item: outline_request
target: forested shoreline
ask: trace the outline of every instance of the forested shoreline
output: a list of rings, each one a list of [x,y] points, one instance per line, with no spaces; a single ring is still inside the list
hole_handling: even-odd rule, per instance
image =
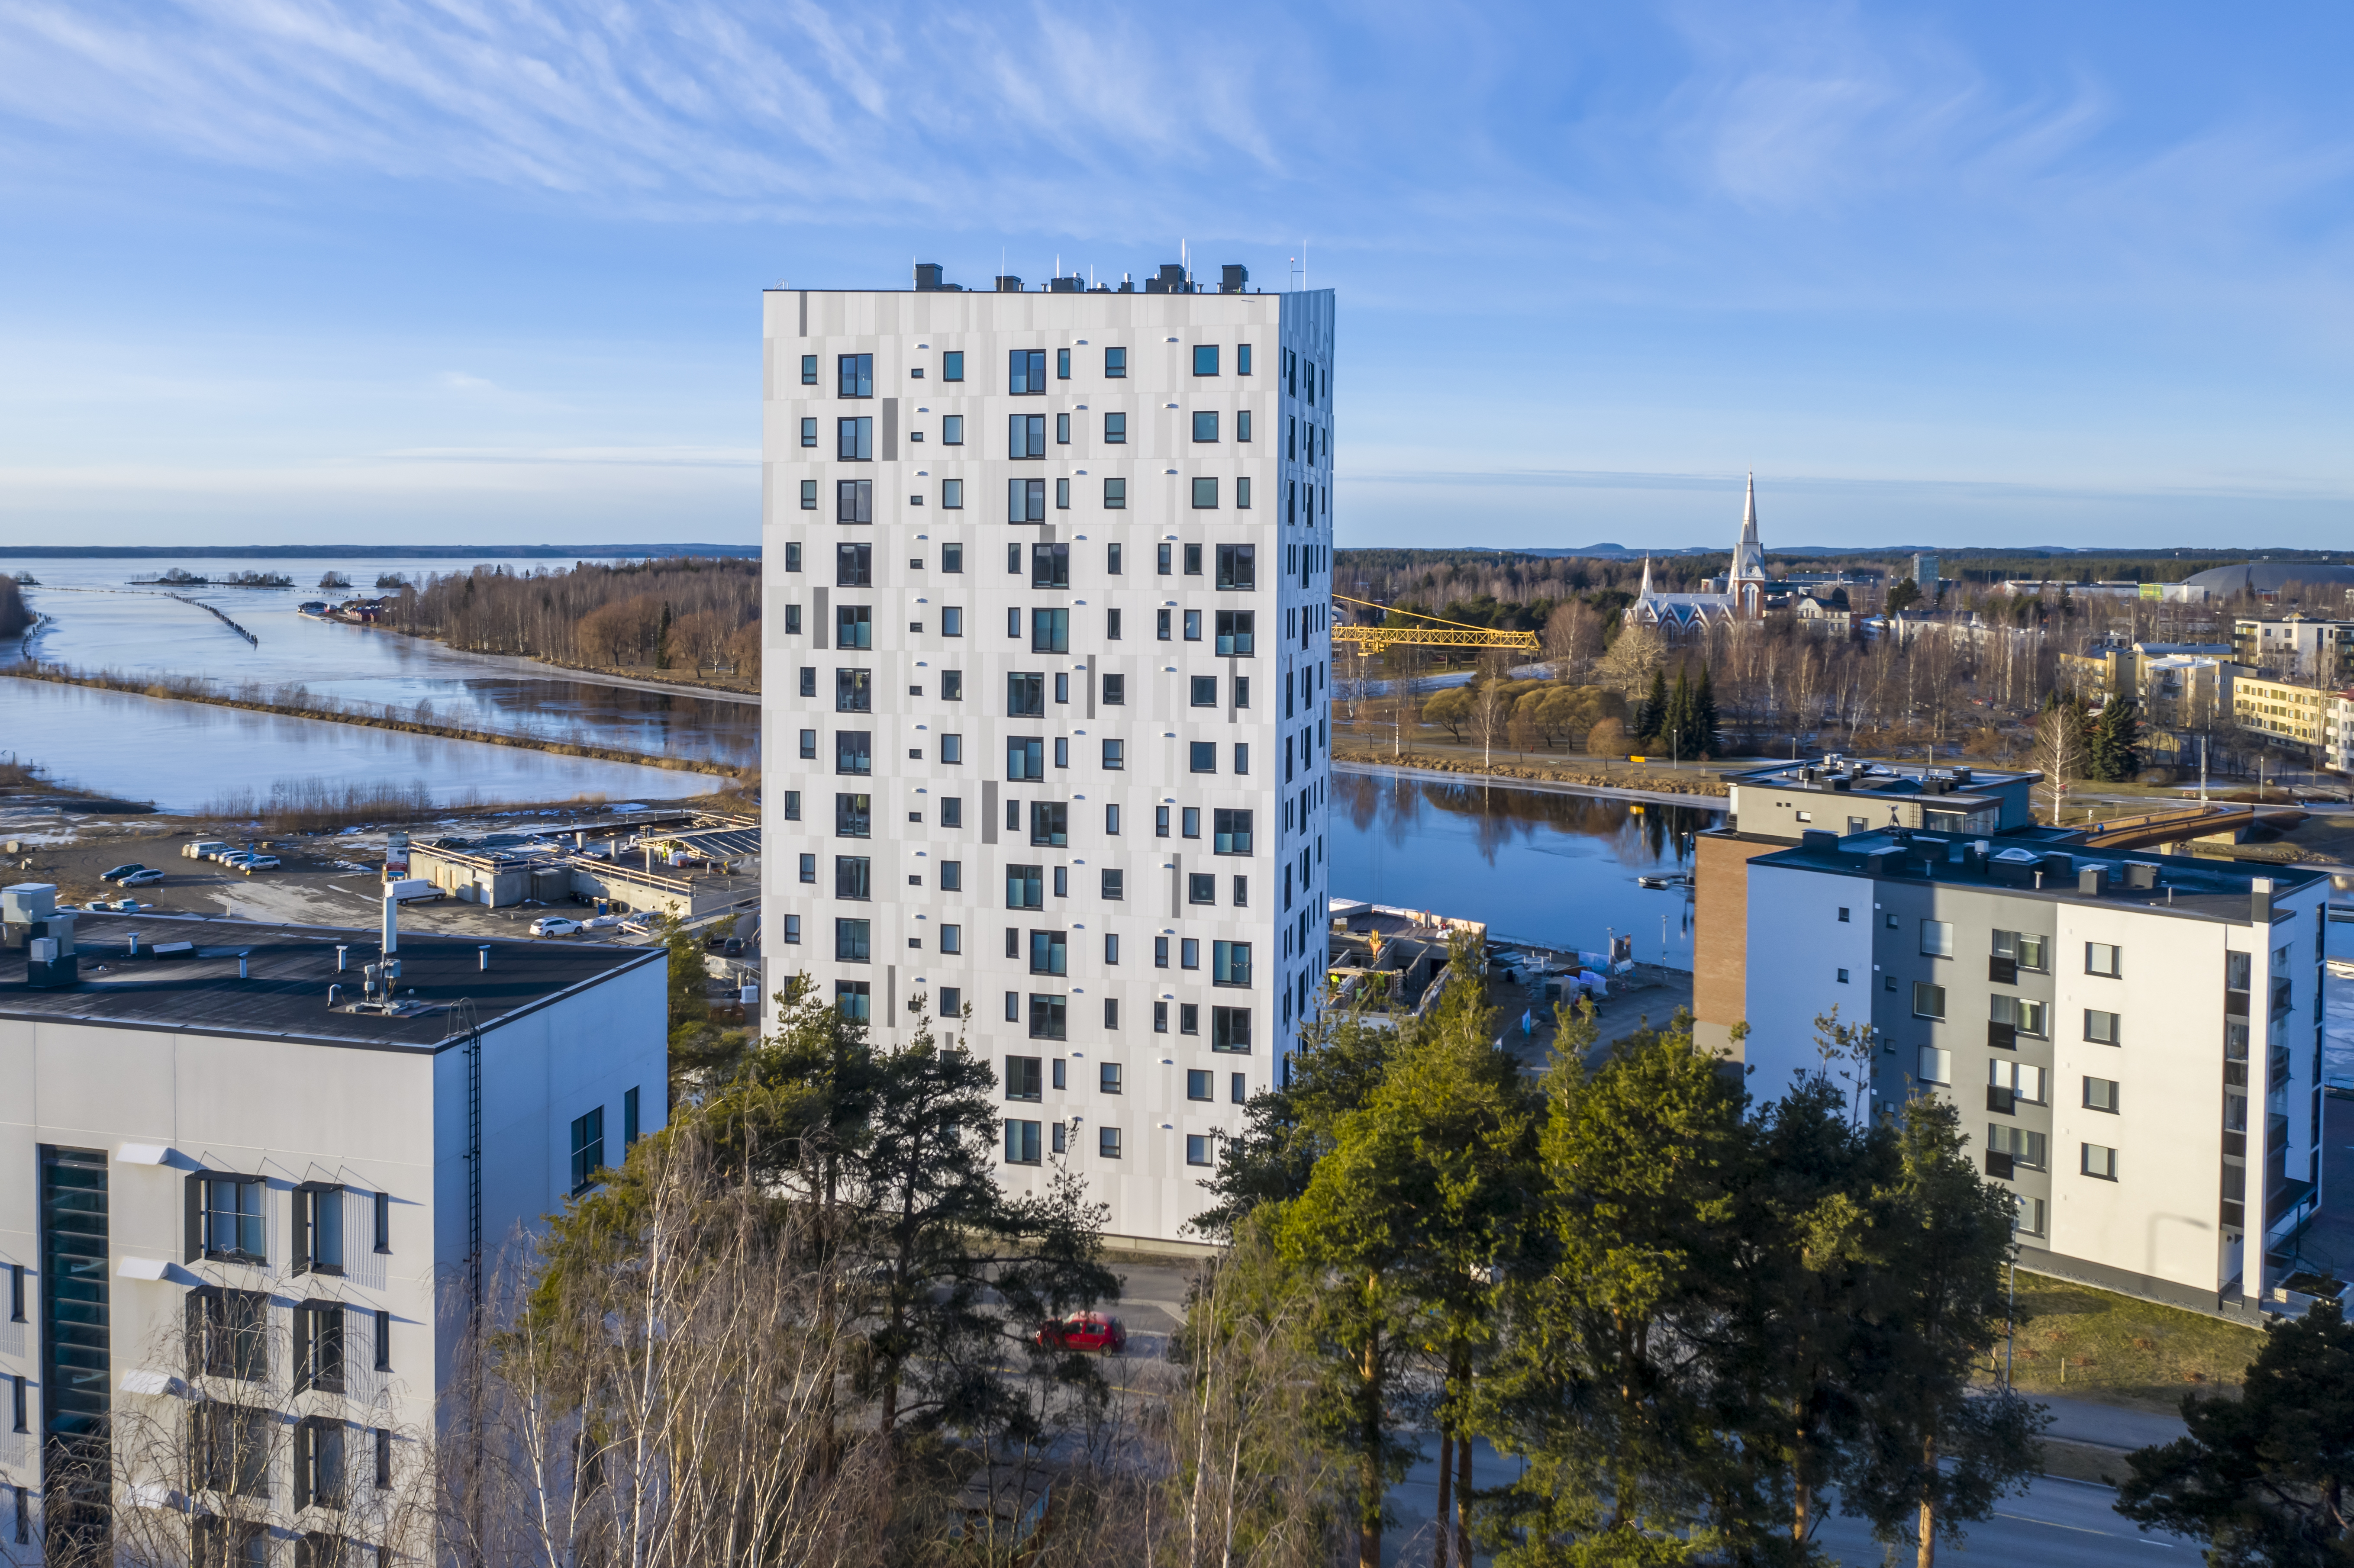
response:
[[[499,566],[431,576],[388,597],[387,622],[400,631],[435,639],[465,652],[518,656],[594,669],[690,674],[716,672],[757,683],[759,671],[758,598],[761,563],[742,558],[681,556],[617,564],[578,562],[569,567],[516,572]]]

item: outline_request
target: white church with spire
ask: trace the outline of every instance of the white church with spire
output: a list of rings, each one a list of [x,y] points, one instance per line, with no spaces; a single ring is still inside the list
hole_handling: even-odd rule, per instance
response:
[[[1670,641],[1681,641],[1723,624],[1762,617],[1768,585],[1757,524],[1754,472],[1749,475],[1741,530],[1721,592],[1664,593],[1654,590],[1648,555],[1638,596],[1623,614],[1628,625],[1650,627]]]

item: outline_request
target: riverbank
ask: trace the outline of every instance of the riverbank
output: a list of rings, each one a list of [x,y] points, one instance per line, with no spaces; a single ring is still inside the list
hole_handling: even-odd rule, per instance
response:
[[[415,640],[430,643],[452,655],[472,661],[498,673],[527,676],[560,677],[582,683],[729,702],[758,706],[761,700],[758,683],[722,683],[737,677],[680,678],[675,672],[664,672],[661,678],[633,674],[620,669],[571,664],[541,658],[476,652],[420,634]],[[369,629],[401,636],[412,635],[392,628],[377,627]]]
[[[1486,779],[1520,786],[1552,784],[1568,786],[1585,791],[1638,799],[1657,798],[1724,797],[1730,792],[1720,770],[1696,764],[1685,770],[1659,770],[1645,765],[1587,758],[1576,763],[1482,763],[1475,747],[1468,757],[1419,748],[1395,752],[1384,747],[1352,742],[1344,737],[1336,739],[1331,753],[1333,762],[1369,768]],[[1744,759],[1743,768],[1760,766],[1755,759]]]
[[[369,728],[542,752],[554,755],[700,774],[748,787],[757,779],[757,769],[733,769],[663,755],[449,725],[399,715],[389,708],[375,713],[329,698],[291,697],[283,687],[268,696],[250,691],[228,694],[194,676],[145,679],[106,672],[92,673],[36,663],[0,667],[0,676]]]

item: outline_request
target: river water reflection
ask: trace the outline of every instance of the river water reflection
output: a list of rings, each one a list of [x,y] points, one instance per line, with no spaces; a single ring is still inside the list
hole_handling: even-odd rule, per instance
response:
[[[1721,808],[1629,802],[1615,799],[1336,770],[1332,781],[1330,885],[1334,895],[1485,921],[1495,937],[1600,951],[1611,933],[1634,936],[1636,958],[1684,969],[1691,968],[1691,906],[1685,891],[1640,889],[1638,874],[1690,868],[1689,835],[1722,822]]]
[[[740,766],[758,765],[758,704],[606,686],[479,658],[389,630],[317,620],[297,613],[303,600],[373,594],[379,571],[410,577],[496,563],[520,572],[557,563],[437,561],[333,562],[321,560],[48,561],[13,563],[0,553],[0,570],[30,570],[42,586],[26,591],[32,607],[54,619],[33,641],[33,652],[43,661],[83,669],[198,676],[229,687],[302,685],[310,692],[452,725]],[[159,588],[133,586],[131,578],[156,577],[176,566],[207,576],[261,569],[292,577],[296,586],[284,589],[201,587],[171,589],[198,603],[185,603]],[[314,585],[331,566],[353,577],[353,589],[325,592]],[[216,604],[260,640],[250,645],[203,608]]]
[[[127,800],[152,800],[164,812],[196,812],[228,793],[249,791],[265,800],[278,781],[319,778],[336,785],[425,785],[435,800],[445,803],[557,800],[599,793],[614,801],[674,799],[710,792],[716,783],[711,775],[578,758],[526,748],[462,741],[43,683],[0,678],[0,752],[40,765],[53,779]]]
[[[468,655],[388,630],[322,621],[297,613],[302,600],[373,595],[379,572],[419,577],[496,564],[521,573],[563,563],[535,561],[191,559],[13,561],[0,552],[0,571],[28,572],[39,580],[26,597],[52,620],[31,641],[37,659],[95,671],[202,677],[231,689],[294,687],[424,721],[741,767],[758,763],[758,703],[611,687]],[[442,798],[532,799],[587,792],[671,798],[710,789],[708,777],[94,693],[0,679],[0,750],[39,764],[58,778],[186,810],[231,789],[267,789],[277,779],[318,778],[342,783],[423,779]],[[175,566],[213,577],[250,569],[292,577],[291,588],[140,587],[131,579],[161,576]],[[259,638],[249,644],[201,605],[216,605]],[[315,585],[331,567],[352,577],[352,589],[325,591]]]

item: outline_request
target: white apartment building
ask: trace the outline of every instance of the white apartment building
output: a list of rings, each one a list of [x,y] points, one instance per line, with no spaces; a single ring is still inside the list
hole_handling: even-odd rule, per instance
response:
[[[939,1016],[970,1009],[970,1045],[1002,1072],[1004,1180],[1013,1192],[1041,1192],[1057,1164],[1080,1172],[1119,1237],[1179,1243],[1243,1100],[1276,1081],[1321,987],[1327,932],[1325,850],[1334,321],[1331,292],[1251,293],[1238,266],[1210,293],[1167,267],[1140,292],[1058,278],[1044,291],[961,291],[924,265],[913,291],[773,290],[765,295],[763,925],[769,1017],[784,975],[801,969],[890,1044],[905,1042],[918,996]]]
[[[2233,620],[2233,658],[2272,679],[2314,685],[2333,685],[2346,675],[2349,652],[2354,652],[2354,620],[2309,618],[2298,610],[2278,618],[2243,617]]]
[[[2136,853],[2093,856],[1955,835],[1894,831],[1843,838],[1810,832],[1797,846],[1747,861],[1746,1060],[1753,1096],[1774,1099],[1797,1074],[1822,1070],[1814,1020],[1837,1007],[1842,1022],[1871,1023],[1874,1055],[1865,1112],[1888,1112],[1914,1093],[1932,1092],[1957,1105],[1985,1171],[2016,1193],[2022,1266],[2206,1310],[2252,1314],[2283,1271],[2283,1245],[2319,1203],[2323,941],[2329,879],[2317,872]]]
[[[311,1562],[372,1561],[344,1547],[381,1545],[388,1497],[411,1480],[484,1258],[492,1259],[666,1118],[665,974],[661,948],[398,937],[395,974],[380,966],[380,934],[188,916],[57,913],[50,887],[11,887],[0,962],[0,1160],[19,1174],[0,1186],[0,1264],[8,1271],[9,1315],[0,1326],[0,1373],[12,1386],[14,1427],[0,1438],[0,1562],[68,1561],[76,1542],[138,1529],[122,1510],[186,1509],[196,1562]],[[179,1475],[146,1473],[154,1455],[120,1435],[160,1428],[184,1434],[190,1460]],[[113,1470],[112,1510],[77,1506],[90,1497],[57,1455]]]

